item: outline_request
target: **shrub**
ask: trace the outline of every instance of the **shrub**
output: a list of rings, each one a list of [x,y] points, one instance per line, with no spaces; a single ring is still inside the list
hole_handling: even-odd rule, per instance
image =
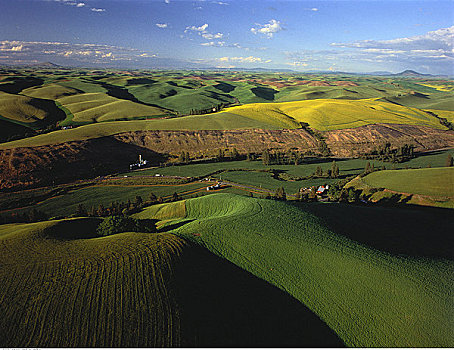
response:
[[[98,225],[97,230],[98,235],[103,236],[107,236],[123,232],[156,232],[156,228],[154,223],[149,220],[140,220],[136,219],[126,216],[108,216]]]

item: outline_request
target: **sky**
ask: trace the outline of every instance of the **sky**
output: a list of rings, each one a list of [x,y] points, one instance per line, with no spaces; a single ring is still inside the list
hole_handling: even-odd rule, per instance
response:
[[[428,74],[454,75],[454,2],[433,0],[418,1],[406,0],[402,1],[340,0],[332,1],[288,0],[82,0],[0,0],[0,64],[32,64],[40,62],[50,62],[65,66],[131,68],[190,68],[250,68],[289,69],[297,71],[325,71],[366,72],[386,71],[394,73],[409,69]]]

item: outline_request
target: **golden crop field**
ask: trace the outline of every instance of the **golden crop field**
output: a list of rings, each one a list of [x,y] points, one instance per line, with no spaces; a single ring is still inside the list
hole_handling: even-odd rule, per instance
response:
[[[338,100],[334,99],[319,99],[315,100],[310,100],[290,102],[258,104],[250,104],[226,109],[226,112],[245,116],[250,118],[272,123],[280,122],[295,127],[295,123],[300,122],[308,123],[310,127],[322,131],[353,128],[370,124],[385,123],[390,123],[414,125],[423,125],[438,129],[445,129],[440,124],[438,119],[418,109],[381,101],[377,99],[347,100],[342,99]]]

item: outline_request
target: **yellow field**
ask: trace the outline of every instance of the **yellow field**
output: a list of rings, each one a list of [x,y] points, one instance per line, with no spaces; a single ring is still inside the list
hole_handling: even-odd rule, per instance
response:
[[[418,83],[418,85],[420,85],[433,88],[439,91],[448,92],[449,92],[454,90],[454,86],[450,85],[444,85],[428,84]]]
[[[32,123],[38,120],[44,119],[47,115],[47,112],[30,104],[31,98],[24,96],[16,95],[0,92],[0,116],[13,120],[24,123]]]
[[[74,115],[73,122],[90,122],[94,121],[98,122],[110,120],[116,120],[125,118],[129,118],[151,116],[162,115],[166,113],[162,110],[155,107],[139,104],[131,101],[118,99],[103,93],[87,93],[71,96],[65,96],[56,100],[69,110]]]
[[[450,122],[454,122],[454,111],[438,110],[431,110],[431,111],[440,117],[445,118]]]
[[[278,103],[257,103],[227,108],[221,112],[203,115],[194,115],[176,118],[152,120],[115,121],[87,125],[70,130],[65,130],[1,144],[0,149],[45,145],[78,140],[82,140],[112,135],[124,132],[151,130],[222,130],[245,129],[295,129],[301,126],[301,122],[308,123],[311,128],[322,131],[326,131],[358,127],[371,124],[382,123],[389,123],[426,126],[441,130],[448,129],[441,125],[437,118],[421,110],[380,101],[375,99],[347,100],[321,99]],[[145,115],[147,111],[158,113],[159,109],[123,100],[119,100],[101,93],[88,93],[80,95],[69,96],[56,100],[74,113],[74,121],[90,121],[94,119],[99,121]],[[436,110],[436,114],[444,117],[449,115],[453,119],[454,112]]]
[[[270,123],[276,123],[277,120],[291,127],[299,122],[307,123],[313,128],[321,131],[325,131],[349,128],[353,128],[370,124],[383,123],[408,124],[411,125],[423,125],[438,129],[446,129],[439,123],[438,119],[418,109],[380,101],[376,99],[348,100],[323,99],[311,100],[278,103],[252,104],[229,108],[224,111],[227,112],[240,115]]]

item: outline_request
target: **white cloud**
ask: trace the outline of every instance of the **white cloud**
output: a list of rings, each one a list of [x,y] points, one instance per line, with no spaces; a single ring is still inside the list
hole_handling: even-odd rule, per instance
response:
[[[86,4],[83,2],[79,2],[72,0],[54,0],[52,1],[57,2],[65,5],[72,6],[79,8],[84,7]]]
[[[221,57],[216,59],[217,61],[222,62],[231,62],[250,63],[269,63],[272,61],[270,60],[264,60],[261,58],[252,56],[244,57],[232,57],[224,56],[226,57]]]
[[[168,24],[166,23],[156,23],[155,25],[160,28],[167,28],[168,26]]]
[[[91,11],[96,12],[104,12],[107,10],[100,8],[91,8]]]
[[[260,25],[261,24],[256,24],[257,26],[250,29],[252,33],[257,34],[262,34],[268,37],[268,38],[272,38],[274,34],[283,30],[279,21],[273,19],[271,20],[270,20],[268,24]]]
[[[163,1],[167,4],[170,4],[170,0],[165,0]]]
[[[221,5],[230,5],[228,3],[220,1],[215,1],[212,3],[216,4]]]
[[[223,41],[213,42],[215,41],[211,41],[209,42],[201,43],[200,45],[204,46],[208,46],[221,47],[225,46],[225,42]]]
[[[311,8],[310,11],[314,11],[314,12],[318,11],[318,8]]]
[[[208,26],[206,23],[198,27],[196,26],[195,25],[186,27],[185,33],[189,31],[192,31],[202,33],[206,33],[206,30]]]
[[[156,55],[133,49],[109,45],[89,44],[75,44],[55,42],[37,42],[15,41],[0,41],[0,59],[5,59],[5,52],[14,62],[30,62],[34,60],[43,61],[51,61],[55,60],[62,62],[68,59],[82,63],[107,63],[114,60],[119,61],[123,60],[127,61],[140,60],[145,58],[156,57]]]
[[[431,31],[423,35],[404,38],[400,38],[388,40],[367,40],[348,43],[331,43],[332,46],[348,48],[369,49],[388,49],[409,51],[412,50],[439,50],[439,49],[452,52],[454,44],[454,26],[447,28],[443,28],[435,31]]]
[[[286,64],[291,66],[298,67],[304,67],[308,66],[308,63],[296,61],[292,61],[294,62],[287,62]]]
[[[224,34],[220,33],[213,34],[207,33],[203,34],[202,33],[202,37],[208,40],[217,39],[219,39],[223,38]]]

